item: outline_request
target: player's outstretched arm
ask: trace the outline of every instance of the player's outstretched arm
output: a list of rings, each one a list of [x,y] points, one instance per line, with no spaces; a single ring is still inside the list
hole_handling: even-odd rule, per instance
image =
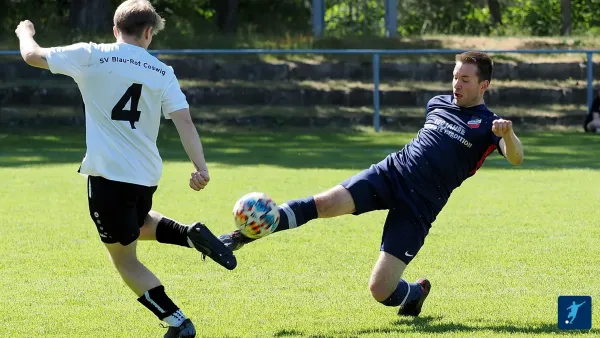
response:
[[[514,132],[512,126],[512,122],[508,120],[499,119],[493,121],[492,131],[496,136],[501,137],[499,144],[502,152],[506,158],[510,163],[514,165],[518,165],[522,164],[524,155],[523,154],[523,147],[519,139]]]
[[[49,67],[46,58],[46,53],[45,49],[40,47],[34,39],[35,32],[34,25],[28,20],[20,22],[15,32],[20,42],[20,51],[23,58],[26,63],[32,66],[45,69],[49,69]]]
[[[190,181],[190,187],[197,191],[202,189],[206,186],[210,179],[200,138],[195,125],[191,117],[189,109],[185,108],[171,113],[170,116],[180,136],[180,139],[187,154],[193,163],[196,169],[196,172],[192,174]]]

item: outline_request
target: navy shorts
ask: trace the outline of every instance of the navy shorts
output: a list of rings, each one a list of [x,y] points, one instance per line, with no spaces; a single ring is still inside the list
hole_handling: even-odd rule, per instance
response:
[[[408,265],[422,247],[431,226],[419,213],[420,206],[427,202],[416,192],[409,188],[394,165],[392,157],[388,156],[380,162],[371,166],[346,180],[341,183],[351,194],[355,203],[356,211],[352,214],[357,215],[376,210],[389,210],[384,226],[380,250],[391,254]]]

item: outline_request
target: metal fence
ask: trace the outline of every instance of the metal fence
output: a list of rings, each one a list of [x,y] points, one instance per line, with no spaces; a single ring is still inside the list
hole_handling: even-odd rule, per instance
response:
[[[257,49],[180,49],[176,50],[148,50],[152,55],[195,55],[199,54],[206,55],[241,54],[287,55],[296,54],[315,54],[319,55],[328,54],[346,54],[363,55],[368,54],[372,55],[373,79],[373,127],[377,133],[380,129],[380,95],[379,89],[380,81],[380,59],[381,55],[405,55],[409,54],[416,55],[439,54],[457,54],[467,51],[456,49],[404,49],[400,50],[356,49],[316,49],[279,50]],[[499,54],[506,53],[533,54],[585,54],[587,58],[586,68],[587,84],[587,108],[590,109],[593,101],[593,54],[600,53],[600,49],[588,50],[579,49],[581,50],[479,50],[483,52]],[[20,51],[14,51],[0,50],[0,55],[19,55]]]

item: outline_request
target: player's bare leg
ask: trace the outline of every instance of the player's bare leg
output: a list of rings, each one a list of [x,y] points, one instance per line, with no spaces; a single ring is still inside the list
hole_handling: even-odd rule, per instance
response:
[[[388,253],[381,251],[378,259],[372,271],[369,282],[369,288],[374,299],[380,302],[386,300],[395,290],[407,265],[399,259]]]
[[[172,244],[195,249],[201,252],[204,256],[208,256],[227,269],[232,270],[237,266],[237,261],[231,250],[221,243],[204,224],[197,222],[189,226],[180,223],[174,220],[164,216],[157,211],[151,210],[145,218],[144,224],[140,229],[139,240],[155,240],[161,243]]]
[[[341,185],[337,185],[334,187],[316,195],[301,199],[289,201],[278,206],[280,216],[280,220],[274,232],[292,229],[301,226],[314,219],[319,218],[330,218],[352,213],[355,211],[355,203],[349,191]],[[245,236],[238,230],[219,236],[219,238],[226,246],[232,250],[238,250],[244,245],[255,240]]]
[[[340,185],[336,185],[336,186],[326,191],[316,195],[314,197],[318,213],[318,218],[330,218],[353,213],[355,210],[355,204],[351,194],[347,189]]]
[[[187,332],[195,334],[194,328],[191,322],[166,294],[164,288],[157,277],[137,259],[136,251],[137,241],[124,246],[119,243],[109,244],[105,244],[114,265],[117,270],[128,287],[139,297],[138,301],[155,314],[160,319],[169,325],[171,331]]]
[[[140,296],[146,291],[156,287],[161,284],[157,277],[138,260],[136,253],[137,241],[135,241],[125,247],[119,243],[109,244],[105,244],[111,258],[112,262],[124,281],[134,293]]]
[[[396,257],[382,250],[378,259],[373,269],[369,282],[369,288],[374,299],[387,306],[399,306],[398,315],[416,316],[420,313],[424,301],[428,295],[431,288],[430,282],[426,279],[421,279],[414,283],[410,283],[401,278],[404,271],[408,265]]]
[[[146,217],[145,216],[144,225],[140,229],[140,235],[138,240],[157,240],[156,236],[156,232],[158,225],[160,221],[163,217],[163,215],[155,211],[150,211]],[[187,242],[185,243],[169,243],[174,244],[182,246],[192,248]]]

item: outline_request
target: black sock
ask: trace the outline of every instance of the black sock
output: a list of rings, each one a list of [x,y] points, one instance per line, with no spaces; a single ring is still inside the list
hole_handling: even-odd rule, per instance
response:
[[[404,303],[412,301],[421,297],[422,293],[421,287],[416,283],[409,283],[405,280],[401,279],[397,287],[394,291],[386,300],[380,301],[383,305],[390,306],[398,306]]]
[[[185,247],[190,248],[187,235],[188,226],[181,224],[176,221],[166,217],[162,217],[157,226],[156,231],[156,240],[161,243],[173,244]]]
[[[142,296],[138,298],[138,301],[151,311],[161,320],[172,315],[178,311],[179,307],[173,303],[173,301],[165,294],[164,286],[161,285],[156,287],[145,292]]]
[[[298,227],[314,219],[318,218],[318,212],[314,198],[312,196],[302,199],[294,200],[281,204],[278,208],[280,215],[280,220],[278,225],[274,232],[281,231]]]

